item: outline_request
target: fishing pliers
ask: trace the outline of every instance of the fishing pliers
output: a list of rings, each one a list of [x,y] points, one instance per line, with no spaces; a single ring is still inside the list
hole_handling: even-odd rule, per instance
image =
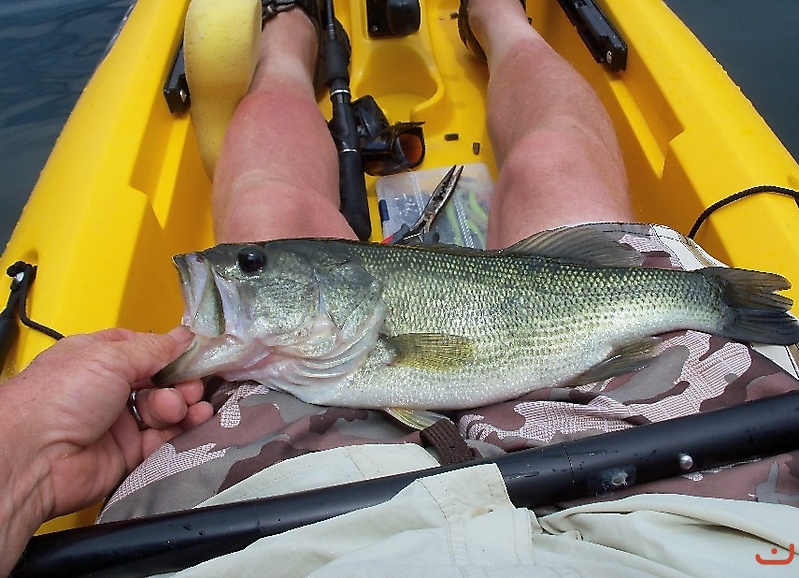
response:
[[[417,221],[412,225],[403,224],[398,231],[384,240],[384,243],[413,245],[434,243],[438,242],[438,235],[431,232],[431,228],[456,189],[464,169],[464,165],[453,165],[436,187]]]

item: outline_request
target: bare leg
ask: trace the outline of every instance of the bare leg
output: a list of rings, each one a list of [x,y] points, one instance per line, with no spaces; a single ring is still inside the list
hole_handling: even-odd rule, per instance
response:
[[[258,65],[248,94],[238,106],[224,139],[214,177],[213,206],[216,242],[241,242],[308,236],[356,238],[339,211],[337,156],[335,146],[315,100],[312,77],[316,54],[316,35],[313,25],[301,10],[295,9],[278,15],[267,22],[263,32]]]
[[[541,230],[558,226],[603,220],[624,221],[632,220],[633,216],[627,196],[627,185],[623,162],[611,121],[589,84],[531,28],[518,0],[469,0],[470,25],[487,56],[490,74],[488,98],[488,126],[499,169],[488,232],[488,244],[492,247],[504,247]]]

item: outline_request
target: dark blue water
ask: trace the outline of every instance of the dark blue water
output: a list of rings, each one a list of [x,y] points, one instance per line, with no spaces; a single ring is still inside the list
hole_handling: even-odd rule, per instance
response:
[[[795,159],[799,159],[799,0],[666,0],[666,4],[677,13],[713,54],[758,110]]]
[[[0,0],[0,247],[4,247],[55,140],[88,79],[104,54],[107,46],[132,0]]]
[[[0,247],[4,247],[52,146],[80,92],[99,61],[132,0],[0,0]],[[795,157],[799,156],[799,0],[667,0],[667,4],[697,33],[751,100]]]

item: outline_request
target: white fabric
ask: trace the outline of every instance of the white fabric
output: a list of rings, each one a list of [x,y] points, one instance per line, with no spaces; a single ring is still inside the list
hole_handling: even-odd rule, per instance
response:
[[[177,574],[182,577],[229,576],[465,576],[535,575],[540,576],[693,576],[796,575],[799,563],[763,566],[755,559],[788,560],[790,543],[799,542],[799,509],[788,506],[671,495],[640,495],[620,500],[584,505],[539,518],[528,510],[514,508],[508,497],[499,471],[494,465],[482,465],[424,478],[410,485],[389,502],[263,539],[240,552],[220,557]],[[294,477],[325,479],[329,484],[393,472],[409,464],[415,470],[432,460],[416,446],[375,445],[347,447],[298,457],[267,469],[284,467],[282,472],[259,475],[268,495],[278,490],[280,478],[295,489],[309,484]],[[251,478],[231,496],[255,497],[259,483]]]

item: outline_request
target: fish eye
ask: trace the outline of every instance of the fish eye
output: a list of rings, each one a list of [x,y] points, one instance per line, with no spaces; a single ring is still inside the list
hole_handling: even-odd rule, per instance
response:
[[[262,248],[255,245],[247,245],[238,252],[237,257],[238,265],[242,272],[249,274],[255,273],[261,270],[266,266],[267,260],[266,254]]]

